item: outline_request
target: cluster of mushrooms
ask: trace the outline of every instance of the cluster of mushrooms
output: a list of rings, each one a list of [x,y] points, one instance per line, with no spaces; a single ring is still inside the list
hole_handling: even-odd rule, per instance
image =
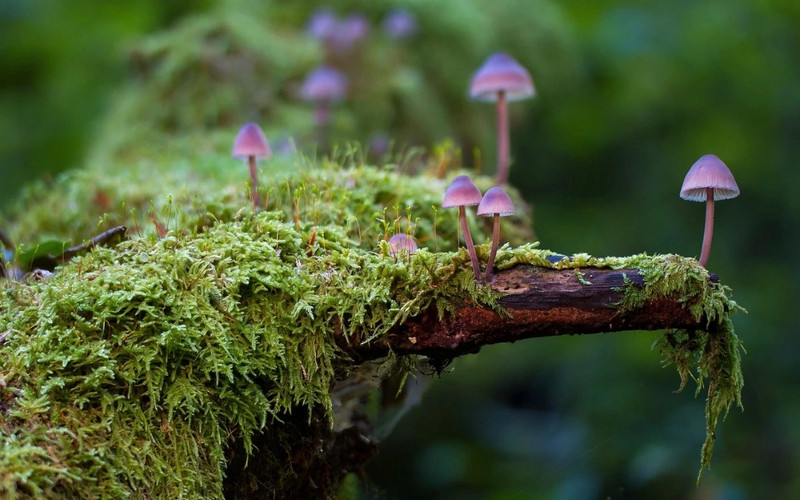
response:
[[[458,208],[460,225],[470,258],[476,280],[481,281],[481,270],[466,218],[466,207],[477,205],[477,215],[493,217],[492,244],[484,275],[486,282],[490,281],[500,238],[499,217],[514,214],[513,202],[501,186],[507,183],[509,167],[509,142],[507,102],[533,97],[535,92],[531,77],[525,68],[506,53],[497,53],[490,56],[473,76],[469,94],[475,100],[495,102],[497,107],[498,152],[496,185],[482,195],[478,187],[465,174],[454,178],[444,194],[442,208]],[[680,194],[683,199],[706,203],[705,229],[699,264],[705,267],[709,257],[713,232],[714,201],[739,196],[739,189],[728,167],[716,155],[708,154],[697,160],[686,175]],[[256,123],[247,123],[241,129],[234,142],[232,156],[247,160],[250,172],[250,195],[253,209],[259,208],[257,170],[256,160],[270,158],[271,151],[265,135]],[[331,70],[320,68],[309,76],[301,89],[301,94],[312,100],[312,96],[322,97],[315,101],[320,104],[317,115],[317,125],[326,123],[328,104],[344,95],[345,81]],[[395,258],[402,253],[409,255],[417,251],[417,244],[413,237],[404,233],[397,233],[388,240],[390,252]]]
[[[317,143],[321,146],[325,144],[328,134],[332,106],[346,98],[348,87],[348,78],[342,69],[360,58],[354,55],[369,39],[371,32],[371,27],[366,17],[359,13],[353,13],[340,20],[330,9],[323,8],[314,12],[309,19],[306,30],[307,35],[320,43],[324,56],[324,62],[306,76],[298,91],[298,98],[313,105],[315,109],[314,120],[317,131]],[[403,42],[413,38],[417,31],[417,22],[415,16],[408,10],[398,8],[389,11],[383,21],[383,32],[385,36],[397,42]],[[359,69],[350,67],[350,73],[357,73]]]

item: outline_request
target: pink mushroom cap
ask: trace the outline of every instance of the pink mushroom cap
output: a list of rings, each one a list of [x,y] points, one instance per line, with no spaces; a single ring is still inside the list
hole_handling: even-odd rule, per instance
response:
[[[513,203],[511,199],[505,191],[499,187],[491,187],[484,195],[477,209],[477,215],[492,216],[496,214],[503,216],[513,215],[515,211]]]
[[[317,10],[311,15],[306,28],[310,37],[319,40],[330,40],[335,36],[338,23],[339,22],[335,14],[330,9],[322,8]]]
[[[726,165],[716,156],[712,154],[706,154],[694,163],[686,175],[680,193],[680,197],[686,200],[702,202],[707,201],[707,189],[712,188],[714,201],[733,198],[740,194],[739,188],[732,174]]]
[[[406,39],[415,35],[418,29],[417,20],[413,13],[403,8],[396,8],[388,13],[383,23],[383,28],[385,32],[390,38],[399,39]]]
[[[336,70],[326,66],[320,66],[308,75],[301,86],[299,91],[299,95],[303,100],[312,102],[327,101],[337,101],[342,99],[346,96],[347,86],[347,79],[343,74]]]
[[[477,205],[481,202],[481,193],[478,187],[472,182],[468,176],[464,175],[460,175],[454,179],[448,187],[443,198],[442,207],[447,208],[464,206]]]
[[[232,152],[233,158],[240,158],[244,159],[249,157],[264,158],[270,158],[272,155],[269,144],[261,128],[255,123],[247,123],[241,128],[234,141]]]
[[[418,246],[414,238],[404,233],[399,233],[392,236],[388,241],[391,255],[396,255],[402,252],[406,252],[409,254],[413,254],[418,250]]]
[[[335,37],[335,41],[339,44],[341,49],[348,49],[357,44],[363,41],[369,37],[371,30],[369,22],[363,14],[357,13],[349,16],[337,24]]]
[[[507,101],[514,101],[529,98],[535,96],[535,89],[531,78],[527,70],[514,59],[506,53],[495,53],[489,57],[473,76],[470,88],[470,96],[474,99],[482,101],[497,101],[499,92],[505,92]]]

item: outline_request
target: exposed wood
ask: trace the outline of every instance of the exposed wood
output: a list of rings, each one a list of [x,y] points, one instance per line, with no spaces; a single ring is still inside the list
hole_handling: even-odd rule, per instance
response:
[[[636,286],[643,287],[643,280],[637,269],[616,270],[593,268],[582,268],[579,275],[574,269],[560,270],[529,266],[519,266],[493,274],[490,284],[494,290],[506,294],[498,301],[505,313],[500,313],[481,305],[467,304],[456,313],[440,318],[437,310],[429,310],[391,330],[384,345],[357,346],[355,354],[363,359],[383,355],[388,349],[401,354],[419,354],[437,358],[449,359],[465,354],[477,352],[482,346],[536,337],[636,330],[657,330],[671,328],[695,329],[701,327],[703,319],[697,321],[677,297],[654,300],[634,310],[623,311],[617,306],[623,295],[622,291],[626,278]],[[712,282],[718,278],[712,274]]]

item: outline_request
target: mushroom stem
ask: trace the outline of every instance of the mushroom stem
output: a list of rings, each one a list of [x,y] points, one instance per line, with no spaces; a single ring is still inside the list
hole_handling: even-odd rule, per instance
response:
[[[327,147],[327,142],[328,128],[331,117],[331,109],[330,102],[324,99],[318,101],[315,111],[315,116],[314,116],[317,139],[318,149],[323,150]]]
[[[251,155],[252,156],[248,156],[248,161],[251,180],[250,189],[250,195],[253,209],[258,209],[258,196],[257,191],[258,187],[257,172],[256,157]]]
[[[476,280],[480,281],[480,269],[473,241],[467,223],[465,207],[463,206],[459,206],[459,217],[464,237],[470,257]]]
[[[499,222],[500,214],[496,212],[493,216],[493,230],[491,250],[487,263],[485,274],[486,280],[488,282],[493,272],[493,266],[499,244],[500,228]]]
[[[701,254],[699,260],[699,264],[705,268],[709,258],[711,245],[712,241],[714,221],[714,188],[706,188],[706,205],[705,226]]]
[[[497,104],[498,150],[497,184],[502,185],[506,184],[508,179],[509,161],[509,145],[508,118],[506,92],[501,90],[498,94]]]

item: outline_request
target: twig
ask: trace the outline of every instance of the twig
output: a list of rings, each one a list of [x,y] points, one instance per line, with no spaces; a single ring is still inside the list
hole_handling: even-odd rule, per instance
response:
[[[118,235],[123,239],[127,229],[125,226],[117,226],[102,233],[79,245],[67,248],[61,253],[57,255],[50,254],[39,256],[33,259],[30,264],[30,269],[38,269],[53,270],[57,265],[62,264],[70,260],[77,255],[90,249],[98,245],[106,244]]]

